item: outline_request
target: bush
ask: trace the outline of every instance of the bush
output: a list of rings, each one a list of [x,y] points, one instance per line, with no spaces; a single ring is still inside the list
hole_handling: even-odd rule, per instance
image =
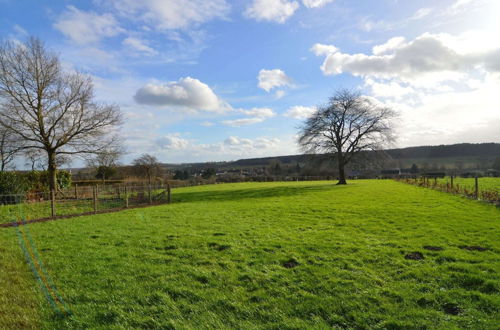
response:
[[[47,171],[33,171],[29,172],[0,172],[0,195],[20,195],[24,194],[28,191],[48,191],[49,187],[49,175]],[[67,188],[71,186],[71,174],[67,171],[61,170],[57,172],[57,180],[59,188],[62,189]],[[6,202],[5,199],[1,202]]]
[[[20,175],[25,177],[27,182],[29,186],[29,190],[38,191],[48,191],[50,184],[50,180],[48,171],[30,171],[32,172],[20,173]],[[69,188],[72,182],[71,179],[71,175],[68,171],[62,170],[58,170],[56,176],[58,187],[61,189]]]
[[[29,187],[26,178],[22,176],[15,172],[0,172],[0,203],[4,204],[8,204],[17,203],[24,200],[24,196]],[[8,196],[10,195],[18,195],[16,196]]]

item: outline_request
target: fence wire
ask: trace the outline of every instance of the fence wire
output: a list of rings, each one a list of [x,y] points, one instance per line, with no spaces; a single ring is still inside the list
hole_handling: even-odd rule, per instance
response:
[[[55,192],[44,191],[40,192],[31,191],[24,194],[0,195],[0,224],[9,222],[8,219],[19,218],[20,209],[24,216],[22,220],[27,221],[74,216],[103,212],[141,206],[170,203],[170,185],[156,185],[115,185],[77,186]]]

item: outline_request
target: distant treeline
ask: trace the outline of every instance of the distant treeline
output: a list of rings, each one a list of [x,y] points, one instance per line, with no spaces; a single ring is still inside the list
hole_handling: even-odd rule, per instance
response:
[[[396,160],[403,159],[412,159],[419,158],[426,159],[460,157],[484,157],[490,159],[500,156],[500,143],[486,143],[476,144],[464,143],[462,144],[411,147],[396,149],[390,149],[384,151],[387,155]],[[224,166],[264,166],[268,164],[273,160],[277,160],[284,164],[303,162],[307,156],[301,155],[289,155],[287,156],[282,156],[246,159],[225,163]]]

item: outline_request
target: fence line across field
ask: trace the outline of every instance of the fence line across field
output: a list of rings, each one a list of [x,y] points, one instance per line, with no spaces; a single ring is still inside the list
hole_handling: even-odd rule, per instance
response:
[[[481,189],[481,178],[477,177],[477,176],[473,178],[474,180],[473,184],[458,183],[455,176],[447,177],[445,182],[439,182],[437,176],[419,176],[421,177],[405,178],[400,178],[395,180],[414,185],[433,189],[464,196],[470,198],[481,200],[495,204],[500,206],[500,191],[497,189]]]
[[[5,218],[10,215],[17,214],[20,207],[22,207],[27,220],[33,220],[82,215],[109,211],[139,206],[162,204],[171,203],[171,187],[167,184],[154,184],[150,185],[111,185],[77,186],[62,190],[57,191],[31,192],[25,194],[5,195],[0,195],[0,217]]]

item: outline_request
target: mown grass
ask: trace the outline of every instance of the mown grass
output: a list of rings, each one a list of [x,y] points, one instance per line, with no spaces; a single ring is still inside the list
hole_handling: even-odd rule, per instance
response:
[[[172,204],[148,208],[27,225],[43,261],[73,313],[71,317],[58,317],[44,299],[24,261],[14,228],[0,228],[0,328],[25,327],[61,328],[366,328],[457,328],[496,329],[499,323],[500,298],[499,257],[500,211],[493,206],[440,192],[391,181],[368,181],[352,181],[348,186],[337,186],[329,182],[247,183],[184,188],[175,190]],[[424,260],[411,260],[404,257],[413,252],[421,252]],[[440,251],[426,250],[424,246],[441,247]]]

